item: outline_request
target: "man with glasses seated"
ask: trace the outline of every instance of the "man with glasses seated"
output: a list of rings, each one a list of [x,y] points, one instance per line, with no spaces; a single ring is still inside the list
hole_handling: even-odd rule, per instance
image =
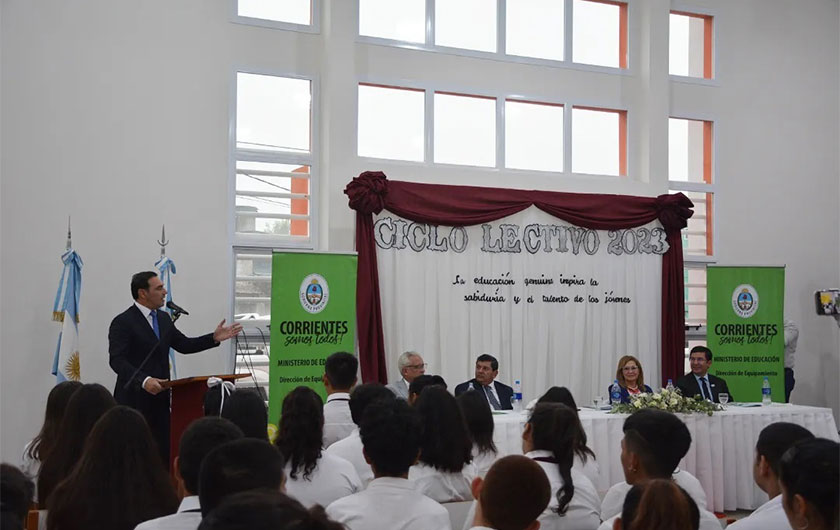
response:
[[[398,361],[398,366],[401,376],[399,380],[387,385],[387,388],[393,392],[397,397],[407,401],[409,394],[409,386],[412,381],[420,375],[424,375],[426,366],[421,355],[414,351],[406,351],[399,356]]]

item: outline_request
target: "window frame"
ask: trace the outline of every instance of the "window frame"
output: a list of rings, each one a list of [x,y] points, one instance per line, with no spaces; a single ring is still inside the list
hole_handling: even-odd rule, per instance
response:
[[[668,12],[669,18],[669,33],[670,31],[670,15],[673,14],[706,19],[711,26],[711,31],[704,35],[704,38],[711,41],[704,45],[711,49],[709,58],[704,56],[704,63],[710,60],[711,77],[702,77],[698,77],[678,75],[668,73],[669,80],[673,82],[697,85],[716,86],[720,86],[718,73],[717,40],[717,36],[718,14],[716,10],[697,6],[679,2],[672,2]]]
[[[310,14],[312,23],[308,25],[243,16],[238,14],[238,8],[239,0],[230,0],[229,7],[230,5],[229,20],[233,23],[271,29],[312,34],[321,34],[321,13],[322,11],[321,0],[310,0],[311,11]]]
[[[620,27],[620,33],[624,33],[624,46],[626,51],[624,55],[625,67],[611,67],[572,62],[572,35],[573,0],[564,0],[564,39],[563,60],[557,60],[506,54],[506,12],[507,2],[516,0],[497,0],[496,43],[496,52],[490,52],[438,45],[434,44],[434,30],[435,0],[425,0],[425,41],[421,43],[364,35],[359,34],[360,5],[357,0],[355,8],[355,43],[392,47],[505,62],[570,69],[627,76],[635,75],[633,55],[630,51],[633,44],[631,26],[634,19],[633,4],[640,0],[585,0],[600,3],[624,5],[625,19]]]

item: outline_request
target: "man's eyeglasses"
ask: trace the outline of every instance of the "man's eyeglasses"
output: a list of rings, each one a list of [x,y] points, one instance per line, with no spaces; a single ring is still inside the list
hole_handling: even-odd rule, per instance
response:
[[[421,364],[408,365],[407,367],[409,368],[416,369],[423,369],[427,368],[428,364],[426,363],[423,363]]]

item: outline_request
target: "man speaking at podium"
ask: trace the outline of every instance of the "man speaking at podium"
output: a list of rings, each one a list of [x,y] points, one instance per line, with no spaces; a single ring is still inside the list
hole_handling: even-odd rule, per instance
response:
[[[165,465],[169,465],[170,390],[161,387],[169,378],[169,351],[170,347],[183,354],[200,352],[216,346],[240,332],[242,328],[238,323],[225,327],[224,319],[213,332],[196,338],[186,337],[176,328],[167,312],[158,310],[164,305],[167,292],[156,273],[148,271],[134,274],[131,281],[131,293],[135,303],[112,320],[109,331],[109,365],[118,374],[114,394],[117,403],[134,408],[143,414],[155,438]]]

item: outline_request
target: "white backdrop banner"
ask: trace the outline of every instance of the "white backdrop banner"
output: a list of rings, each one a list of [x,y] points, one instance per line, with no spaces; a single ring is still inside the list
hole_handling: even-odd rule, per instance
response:
[[[638,356],[644,368],[646,383],[655,388],[660,378],[660,339],[662,254],[668,250],[665,232],[658,220],[637,228],[605,231],[577,227],[532,207],[511,216],[485,224],[466,227],[445,227],[407,221],[385,210],[375,217],[374,236],[376,242],[385,347],[390,381],[399,378],[395,360],[402,351],[418,350],[429,365],[426,373],[443,375],[451,389],[457,384],[473,377],[475,357],[486,352],[500,360],[499,380],[508,384],[521,379],[526,401],[539,396],[552,385],[567,386],[582,406],[598,395],[606,396],[608,386],[614,380],[618,357],[627,354]]]

